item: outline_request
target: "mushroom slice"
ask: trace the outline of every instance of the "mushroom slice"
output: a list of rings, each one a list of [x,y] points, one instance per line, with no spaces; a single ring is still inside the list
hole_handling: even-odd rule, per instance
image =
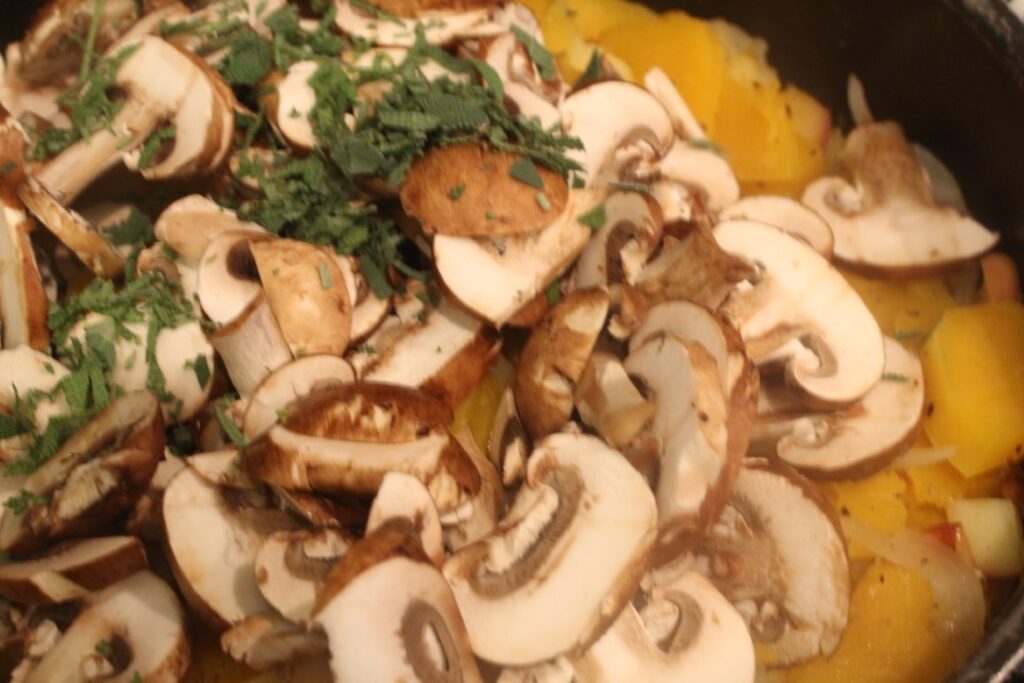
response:
[[[655,157],[661,157],[671,149],[674,138],[673,123],[662,104],[644,88],[625,81],[601,81],[575,91],[565,98],[560,107],[564,127],[567,134],[580,138],[583,144],[581,150],[570,150],[567,155],[582,166],[589,187],[600,187],[610,180],[617,180],[622,163],[615,153],[625,146],[641,141],[653,148]]]
[[[408,3],[408,8],[416,12],[411,18],[407,11],[402,15],[394,16],[384,20],[366,11],[348,0],[335,0],[336,7],[335,24],[343,33],[379,46],[411,47],[416,43],[418,30],[422,32],[427,43],[434,45],[446,44],[486,22],[490,14],[488,7],[493,2],[459,3],[452,7],[451,3],[423,4],[422,11],[413,3]],[[450,7],[453,11],[443,11]]]
[[[223,360],[232,383],[242,396],[250,396],[271,372],[292,360],[292,356],[282,332],[264,295],[261,290],[235,320],[216,330],[210,337],[210,341]]]
[[[390,300],[386,298],[378,298],[371,290],[365,278],[359,271],[358,259],[350,256],[335,254],[335,259],[348,287],[349,299],[353,306],[352,314],[350,343],[362,340],[369,336],[383,323],[390,309]]]
[[[148,571],[141,571],[88,598],[88,604],[50,650],[27,673],[23,683],[75,683],[79,681],[135,677],[147,681],[174,681],[183,679],[191,658],[185,624],[185,616],[174,592],[160,578]],[[98,643],[107,643],[110,649],[109,658],[97,650]]]
[[[233,211],[220,206],[211,200],[201,195],[189,195],[169,205],[160,215],[154,225],[154,235],[162,242],[168,245],[185,261],[190,265],[197,266],[202,262],[204,253],[211,240],[216,236],[226,231],[241,232],[266,233],[258,224],[241,221]]]
[[[555,434],[540,442],[529,460],[526,479],[509,512],[493,534],[456,552],[443,567],[466,623],[476,655],[491,662],[509,666],[527,666],[565,653],[580,655],[597,638],[635,591],[656,532],[657,514],[652,493],[636,470],[619,454],[594,437],[575,434]]]
[[[254,439],[288,415],[287,405],[318,388],[330,385],[353,382],[355,377],[352,367],[344,360],[334,355],[316,354],[296,359],[283,365],[268,375],[251,395],[243,417],[242,429],[247,438]]]
[[[121,396],[67,440],[55,454],[26,479],[22,489],[41,502],[30,504],[23,515],[4,515],[0,520],[0,549],[13,555],[23,555],[55,539],[86,535],[103,529],[106,524],[131,507],[145,493],[164,450],[163,422],[158,401],[148,392],[133,392]]]
[[[723,309],[740,330],[752,358],[759,363],[774,350],[786,355],[780,360],[786,364],[787,382],[810,401],[823,406],[839,406],[857,401],[881,378],[884,362],[883,339],[879,326],[857,293],[828,261],[803,242],[772,226],[754,221],[734,220],[717,224],[714,233],[715,239],[728,252],[758,262],[760,280],[749,290],[735,292]],[[799,340],[797,354],[781,346],[795,339]]]
[[[439,568],[444,561],[444,549],[441,525],[437,510],[428,490],[416,477],[399,472],[389,472],[383,479],[372,504],[366,526],[366,533],[370,534],[393,518],[405,519],[412,523],[419,537],[424,551],[431,562]]]
[[[734,607],[703,576],[689,571],[672,583],[670,587],[656,589],[647,599],[642,613],[629,603],[606,633],[581,657],[572,662],[578,679],[596,683],[617,683],[621,681],[643,681],[647,683],[674,683],[693,680],[705,683],[753,683],[755,676],[754,646],[743,619]]]
[[[606,218],[604,224],[590,239],[578,258],[574,273],[574,285],[580,289],[623,283],[634,285],[642,270],[661,242],[663,221],[660,207],[654,199],[645,193],[627,192],[613,192],[604,203]]]
[[[719,220],[749,219],[772,225],[804,241],[825,258],[831,260],[833,252],[834,238],[828,223],[816,211],[797,201],[787,197],[771,195],[746,197],[730,205],[719,212]]]
[[[847,556],[839,521],[832,507],[815,486],[785,465],[750,457],[739,472],[729,505],[696,551],[698,566],[745,618],[755,642],[763,644],[776,666],[790,666],[819,655],[829,656],[837,646],[847,623],[850,583]]]
[[[454,436],[467,454],[480,478],[480,486],[473,496],[459,506],[440,515],[445,547],[451,551],[455,551],[492,533],[505,509],[504,489],[498,471],[481,451],[469,427],[464,427]]]
[[[672,186],[680,186],[690,193],[698,193],[701,205],[704,209],[716,212],[736,202],[740,197],[739,182],[725,158],[719,153],[702,145],[677,139],[664,156],[651,163],[642,163],[631,172],[642,179],[655,181],[655,191],[668,221],[681,218],[678,210],[673,210],[675,203],[671,198]],[[670,196],[666,201],[666,191]]]
[[[596,288],[572,292],[552,308],[541,323],[533,330],[522,352],[516,370],[515,388],[516,402],[522,421],[531,437],[538,439],[562,428],[572,415],[574,391],[602,329],[608,313],[609,297],[605,290]]]
[[[433,149],[413,163],[401,187],[400,196],[404,210],[420,221],[425,233],[458,236],[488,236],[530,234],[544,230],[567,207],[569,186],[561,175],[542,166],[535,167],[543,188],[521,181],[510,173],[510,169],[529,160],[513,153],[488,149],[478,144],[467,143]]]
[[[13,348],[23,344],[39,350],[48,350],[50,343],[49,331],[46,322],[48,302],[29,235],[30,224],[20,201],[12,194],[0,188],[0,319],[3,336],[3,348]]]
[[[212,485],[240,491],[252,491],[257,489],[258,485],[241,469],[238,451],[234,449],[200,453],[188,456],[185,461],[185,465],[191,468],[205,480]]]
[[[695,141],[702,141],[707,140],[706,134],[690,108],[681,95],[675,84],[671,79],[661,68],[655,67],[646,72],[644,76],[644,86],[663,106],[671,119],[676,136],[682,140]]]
[[[496,71],[503,83],[505,97],[514,104],[519,114],[528,119],[537,118],[544,129],[548,129],[560,123],[561,115],[555,103],[562,94],[562,83],[556,78],[549,81],[544,80],[525,47],[513,32],[507,32],[489,41],[482,41],[480,56]],[[521,29],[527,30],[517,21],[518,17],[511,22]]]
[[[319,67],[319,62],[304,60],[292,64],[285,73],[277,75],[276,82],[271,83],[272,92],[265,97],[269,118],[275,129],[288,144],[300,151],[309,152],[316,146],[317,139],[309,116],[317,102],[317,96],[309,82]]]
[[[334,680],[339,683],[367,681],[461,681],[465,683],[480,683],[481,679],[465,627],[451,589],[438,569],[431,564],[419,544],[418,536],[406,520],[393,520],[351,547],[331,572],[314,608],[314,619],[328,636]]]
[[[718,244],[709,232],[696,227],[681,239],[667,237],[663,240],[660,254],[645,267],[637,280],[636,287],[649,304],[673,300],[686,300],[714,308],[723,302],[736,285],[753,277],[756,271],[752,264],[745,259],[732,254]]]
[[[260,591],[254,567],[257,552],[265,539],[275,532],[294,529],[298,525],[289,514],[281,510],[247,506],[241,496],[227,489],[220,489],[210,484],[192,468],[185,468],[175,476],[164,493],[163,506],[167,554],[179,587],[190,606],[213,628],[223,629],[248,617],[268,611],[272,608]]]
[[[502,325],[571,264],[592,234],[591,229],[578,222],[578,218],[593,208],[599,199],[600,193],[584,190],[570,190],[566,210],[541,231],[530,235],[478,238],[437,235],[433,243],[435,265],[443,284],[454,298],[468,310],[498,326]]]
[[[52,601],[51,596],[36,583],[37,577],[46,574],[54,574],[89,591],[97,591],[147,567],[146,554],[140,541],[134,537],[116,536],[78,541],[53,548],[44,555],[27,561],[10,563],[0,566],[0,594],[14,602],[32,604]]]
[[[292,404],[289,417],[242,451],[242,466],[253,476],[276,486],[329,493],[375,494],[387,472],[398,471],[414,475],[427,485],[439,510],[446,511],[456,507],[480,488],[479,476],[461,447],[447,434],[452,413],[444,404],[419,391],[401,386],[365,382],[321,389]]]
[[[360,370],[360,379],[399,384],[420,388],[427,393],[437,397],[454,409],[473,392],[486,376],[499,353],[501,342],[493,328],[444,299],[439,306],[428,313],[422,323],[411,327],[388,347],[376,346]]]
[[[352,307],[343,275],[331,255],[324,248],[305,242],[284,238],[250,243],[250,250],[266,292],[268,302],[294,356],[324,353],[340,356],[346,349],[350,338]]]
[[[656,410],[655,402],[645,398],[630,379],[624,366],[614,355],[596,351],[589,359],[575,390],[575,404],[583,423],[593,428],[612,447],[620,450],[627,449],[647,427]]]
[[[503,667],[495,683],[572,683],[576,680],[573,667],[567,657],[560,657],[550,661],[526,667]]]
[[[114,278],[121,274],[124,268],[124,259],[112,245],[89,223],[80,215],[66,208],[41,184],[31,177],[18,187],[18,195],[32,214],[85,264],[96,275],[106,278]]]
[[[262,289],[256,263],[251,248],[254,242],[274,239],[272,235],[244,230],[230,230],[220,232],[209,239],[201,257],[198,270],[198,297],[204,312],[215,324],[226,325],[238,319],[242,314],[259,296]]]
[[[507,487],[511,487],[521,480],[525,474],[526,462],[531,449],[529,437],[516,409],[515,398],[512,388],[505,388],[496,410],[489,438],[489,448],[488,455],[491,462],[500,474],[502,484]]]
[[[317,655],[327,650],[326,640],[322,634],[309,631],[273,613],[265,613],[248,617],[230,628],[221,635],[221,644],[223,651],[236,660],[255,670],[268,670],[301,659]]]
[[[767,437],[773,454],[813,479],[842,479],[861,478],[881,469],[913,444],[925,404],[924,383],[920,361],[897,341],[885,338],[885,372],[880,380],[856,405],[830,413],[796,412],[759,415],[754,434]]]
[[[331,569],[345,553],[352,541],[350,537],[335,529],[304,530],[276,532],[267,537],[256,554],[254,567],[259,588],[265,599],[285,618],[297,624],[304,624],[310,619],[317,594],[322,588]]]
[[[13,412],[19,399],[35,394],[39,396],[35,406],[34,424],[38,432],[44,431],[51,417],[67,413],[68,407],[62,392],[55,392],[61,380],[71,373],[63,364],[44,353],[23,345],[15,348],[0,350],[0,367],[3,379],[0,383],[0,412],[9,411]]]
[[[837,177],[822,178],[808,185],[802,201],[823,216],[835,235],[835,257],[839,261],[874,272],[896,276],[920,275],[943,270],[979,256],[994,247],[999,236],[953,208],[939,205],[935,200],[928,175],[897,123],[862,124],[847,139],[843,154],[844,165],[852,171],[852,183]]]

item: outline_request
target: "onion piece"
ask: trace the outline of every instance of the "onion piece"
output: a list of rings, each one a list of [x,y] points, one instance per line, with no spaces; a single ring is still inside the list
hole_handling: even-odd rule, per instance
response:
[[[945,461],[950,460],[956,452],[956,448],[951,446],[946,447],[920,447],[911,449],[893,461],[890,465],[890,469],[897,470],[902,470],[917,467],[922,467]]]
[[[848,79],[847,88],[847,92],[848,104],[854,125],[858,127],[864,125],[872,123],[875,119],[868,105],[863,84],[857,76],[851,73]]]
[[[843,516],[841,520],[846,539],[859,543],[881,558],[920,573],[931,585],[933,601],[932,623],[938,633],[946,637],[960,662],[964,662],[982,640],[985,620],[985,601],[981,581],[975,570],[965,563],[955,551],[942,544],[910,531],[904,531],[892,536],[880,532],[848,516]]]

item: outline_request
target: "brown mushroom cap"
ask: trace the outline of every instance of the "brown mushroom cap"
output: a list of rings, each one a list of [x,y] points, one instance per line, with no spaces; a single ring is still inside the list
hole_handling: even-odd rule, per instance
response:
[[[19,199],[6,187],[0,186],[0,319],[2,326],[4,348],[11,348],[24,344],[38,350],[48,350],[50,342],[49,332],[46,322],[48,302],[29,235],[30,224]],[[0,129],[0,148],[3,144],[3,133]],[[3,163],[4,152],[0,149],[0,163]]]
[[[537,188],[514,178],[509,169],[524,158],[509,152],[490,150],[476,144],[467,143],[432,150],[413,163],[402,186],[400,194],[404,210],[421,221],[425,233],[461,236],[513,235],[538,232],[546,227],[565,209],[568,199],[568,184],[560,175],[542,166],[535,166],[544,188]]]

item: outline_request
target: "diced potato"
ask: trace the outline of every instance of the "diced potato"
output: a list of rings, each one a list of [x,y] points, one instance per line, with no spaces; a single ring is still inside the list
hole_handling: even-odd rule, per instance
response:
[[[840,513],[851,517],[880,531],[891,534],[907,528],[908,512],[906,502],[907,484],[897,472],[884,471],[862,480],[822,484],[821,489]],[[856,559],[871,557],[871,553],[856,544],[850,544],[849,550],[851,558]]]
[[[959,523],[967,539],[976,567],[990,577],[1012,577],[1020,574],[1022,570],[1022,554],[1024,541],[1019,514],[1014,504],[1005,498],[958,499],[947,506],[947,515],[950,521]]]
[[[938,323],[944,312],[957,305],[940,277],[898,281],[885,280],[865,277],[844,271],[844,276],[861,297],[878,322],[883,332],[912,347],[920,346]]]
[[[629,22],[656,19],[658,15],[652,10],[641,4],[624,0],[566,0],[567,7],[576,13],[575,20],[577,26],[584,38],[590,41],[596,41],[607,31]]]
[[[996,303],[947,310],[923,348],[922,359],[928,404],[924,426],[930,441],[938,446],[955,446],[957,450],[951,461],[962,474],[972,477],[997,467],[1019,456],[1024,448],[1024,366],[1024,306],[1014,303]]]
[[[856,587],[851,598],[849,625],[837,649],[829,659],[818,658],[785,672],[785,683],[929,683],[945,680],[956,666],[954,651],[945,638],[935,632],[931,624],[932,593],[928,582],[918,573],[886,563],[875,563],[865,574]]]

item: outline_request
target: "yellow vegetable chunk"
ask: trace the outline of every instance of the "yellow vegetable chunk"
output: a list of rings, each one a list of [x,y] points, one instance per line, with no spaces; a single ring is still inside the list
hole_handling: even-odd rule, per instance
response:
[[[893,534],[907,527],[908,512],[906,503],[907,483],[896,471],[882,471],[870,477],[857,481],[853,481],[821,484],[820,487],[840,514],[847,515],[882,532]],[[872,553],[852,542],[848,548],[851,559],[859,559],[871,557]]]
[[[955,446],[957,450],[950,462],[965,476],[971,477],[1000,466],[1021,454],[1024,441],[1024,306],[1016,303],[994,303],[947,310],[925,345],[921,356],[925,379],[927,407],[924,427],[929,440],[937,446]]]
[[[891,336],[912,347],[919,347],[938,323],[945,311],[956,306],[955,301],[941,278],[937,277],[900,281],[875,279],[844,271],[844,276],[861,297],[879,324],[884,334]]]
[[[507,387],[511,386],[514,375],[514,367],[505,357],[501,357],[484,380],[465,401],[457,407],[450,431],[454,434],[468,426],[475,440],[483,452],[487,452],[490,433],[501,397]]]
[[[924,505],[934,505],[943,509],[954,500],[965,496],[968,481],[950,463],[945,461],[923,466],[909,468],[903,472],[910,484],[910,489],[915,502]]]
[[[931,624],[932,592],[926,580],[918,573],[886,563],[876,563],[870,567],[858,584],[851,597],[849,625],[837,649],[829,659],[818,658],[785,672],[784,680],[788,683],[930,683],[944,680],[956,667],[954,652],[945,638],[935,632]]]
[[[629,22],[656,19],[658,15],[652,10],[641,4],[624,0],[566,0],[566,6],[575,13],[575,22],[583,37],[590,41],[596,41],[605,32],[618,26]]]
[[[552,4],[553,0],[519,0],[519,4],[522,4],[532,11],[535,16],[539,18],[542,17],[547,8]]]
[[[1013,502],[1004,498],[980,498],[954,501],[947,509],[949,521],[959,523],[968,542],[975,564],[986,576],[1006,578],[1021,574],[1024,557],[1024,536],[1018,511]]]

